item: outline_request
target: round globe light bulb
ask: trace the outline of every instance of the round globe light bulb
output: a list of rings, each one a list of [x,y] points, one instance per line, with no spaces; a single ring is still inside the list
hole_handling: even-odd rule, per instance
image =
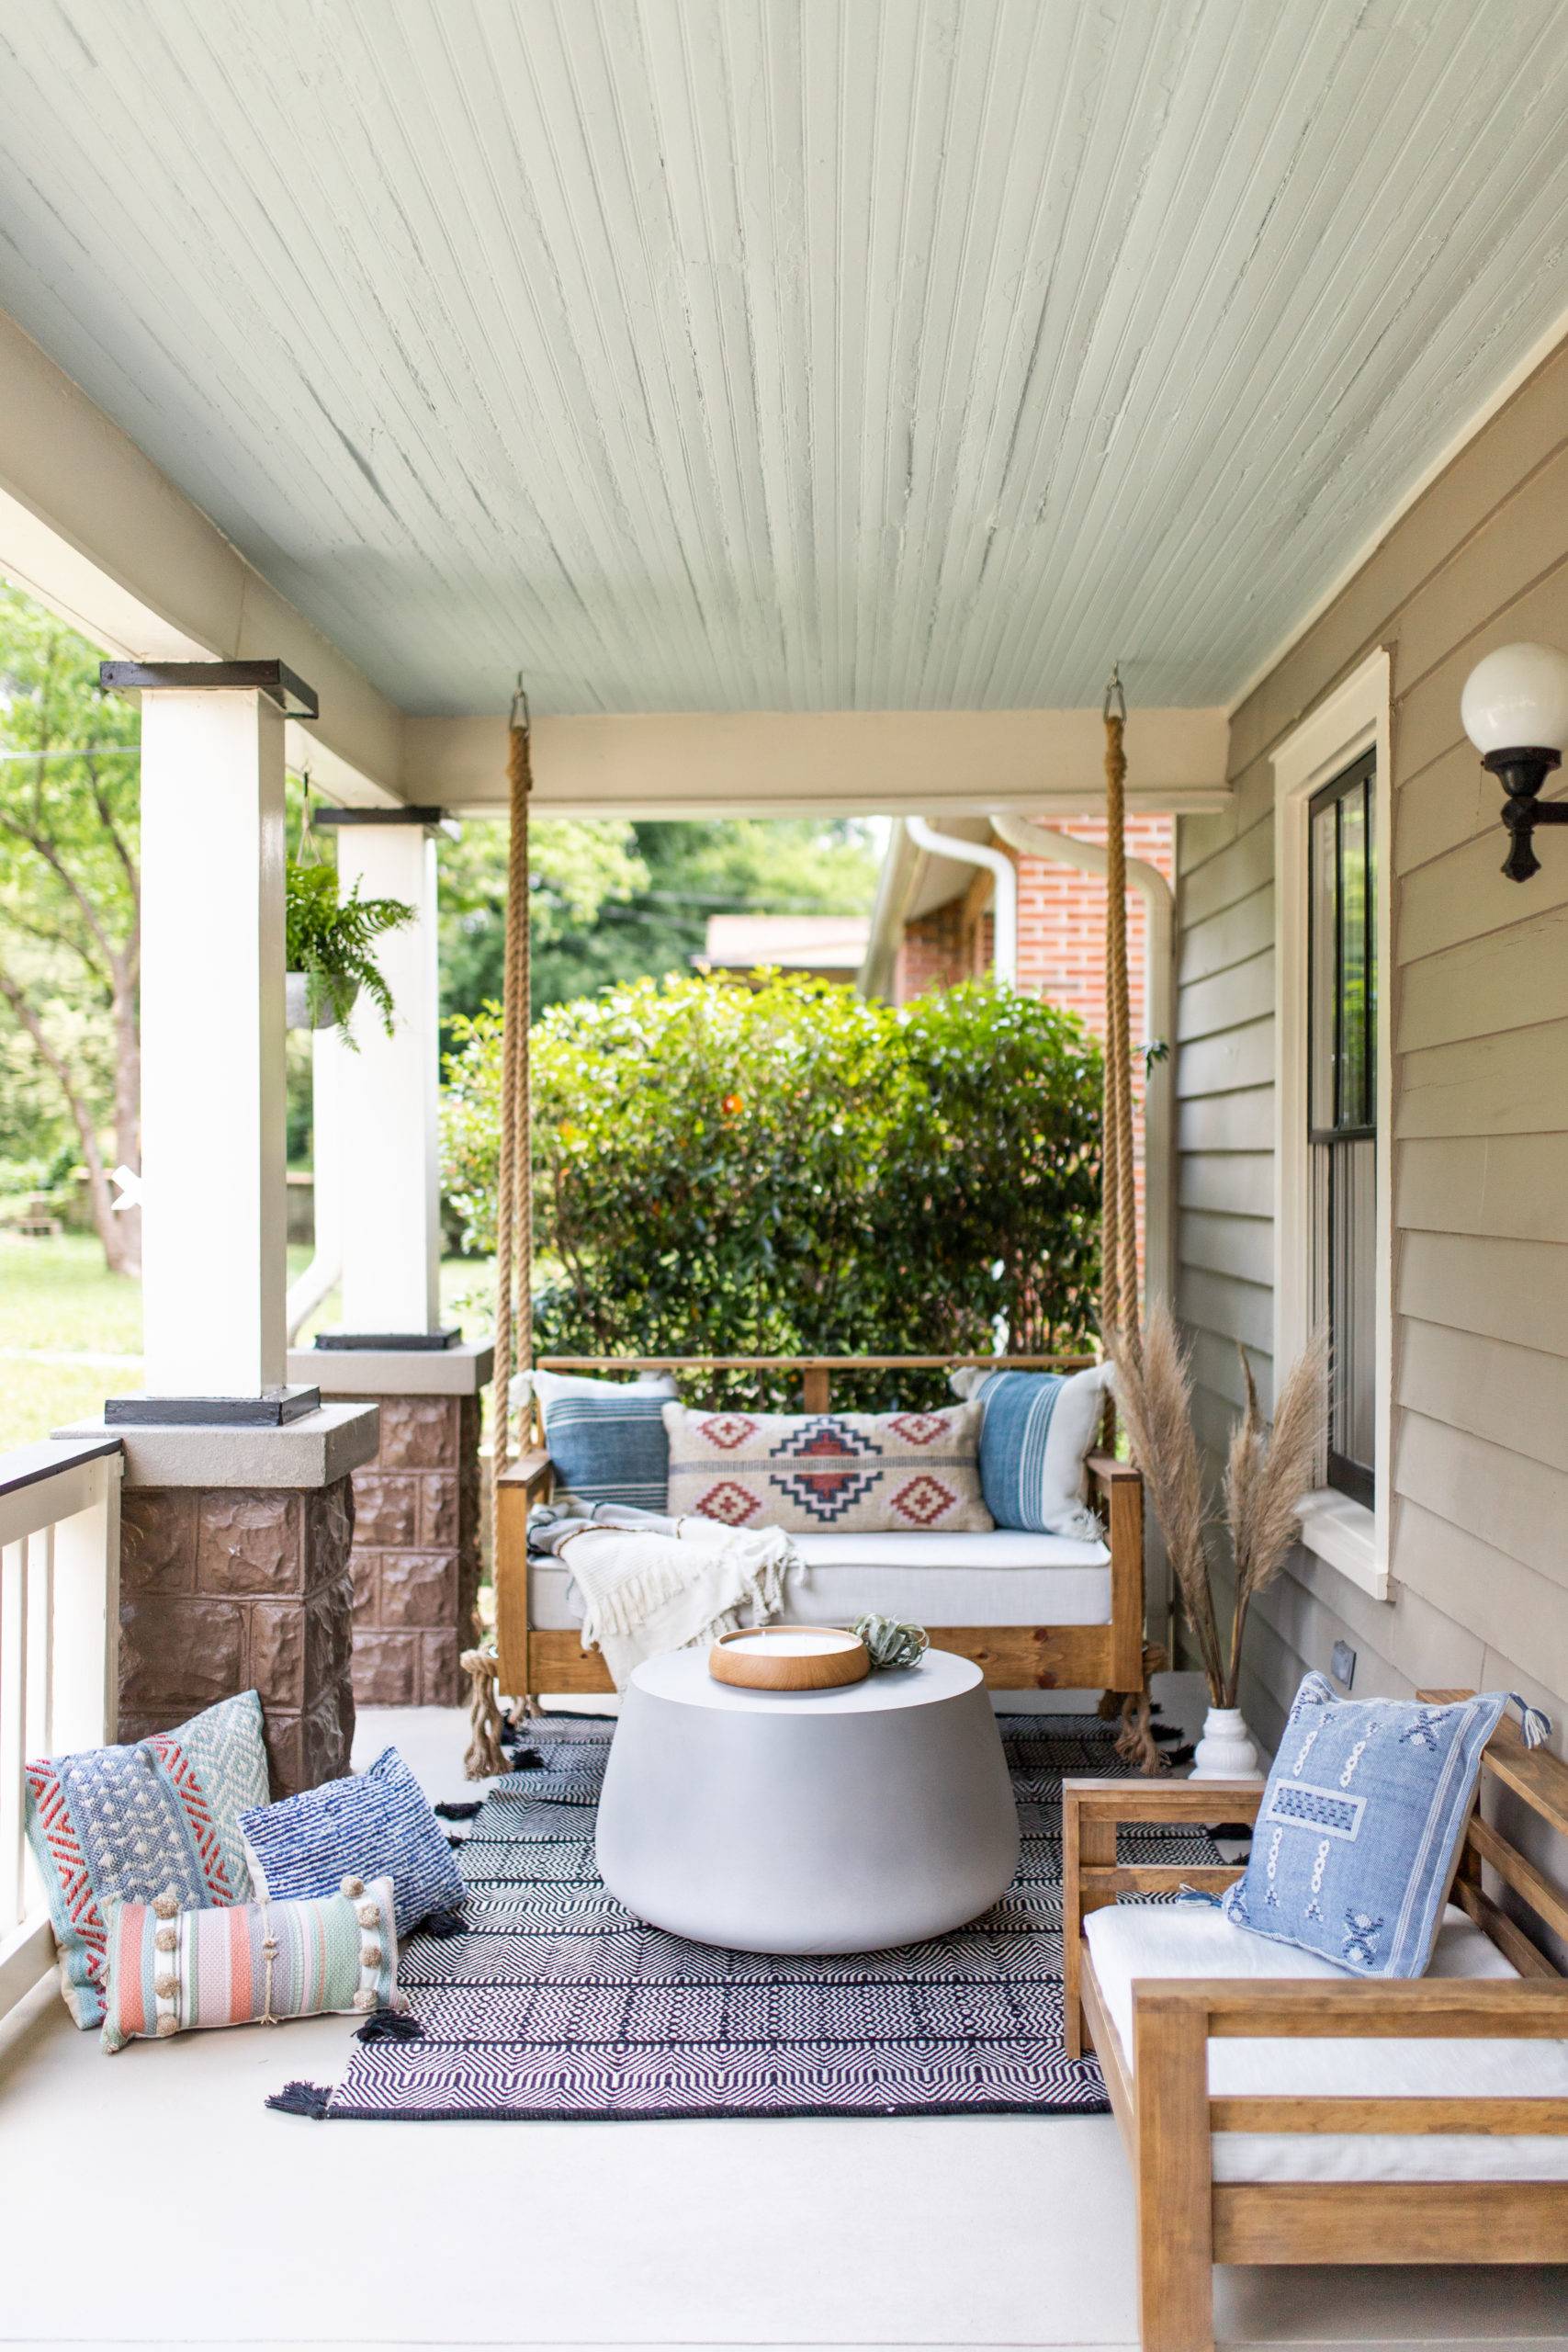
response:
[[[1568,743],[1568,655],[1540,644],[1521,643],[1502,648],[1485,657],[1470,674],[1461,692],[1461,715],[1466,733],[1483,755],[1512,749],[1562,750]]]

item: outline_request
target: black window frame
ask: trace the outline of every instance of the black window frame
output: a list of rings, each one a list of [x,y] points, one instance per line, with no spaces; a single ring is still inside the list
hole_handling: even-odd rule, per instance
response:
[[[1380,1145],[1377,1116],[1379,972],[1376,914],[1382,848],[1376,830],[1377,759],[1374,746],[1359,755],[1308,799],[1305,879],[1307,904],[1306,1139],[1314,1162],[1311,1241],[1314,1296],[1321,1302],[1332,1299],[1332,1275],[1340,1245],[1337,1221],[1348,1176],[1348,1148],[1370,1142],[1372,1148],[1372,1192],[1375,1204]],[[1365,886],[1361,893],[1359,953],[1366,979],[1354,1095],[1346,1101],[1346,895],[1342,887],[1345,808],[1358,799],[1365,831]],[[1331,1117],[1327,1125],[1314,1119],[1320,1033],[1318,874],[1314,863],[1318,820],[1328,808],[1335,808],[1335,917]],[[1329,1371],[1329,1435],[1325,1465],[1327,1485],[1370,1509],[1375,1506],[1379,1469],[1375,1457],[1367,1464],[1340,1451],[1334,1442],[1348,1393],[1339,1386],[1344,1368],[1330,1304],[1322,1307],[1336,1346]],[[1371,1363],[1376,1364],[1376,1273],[1365,1305]]]

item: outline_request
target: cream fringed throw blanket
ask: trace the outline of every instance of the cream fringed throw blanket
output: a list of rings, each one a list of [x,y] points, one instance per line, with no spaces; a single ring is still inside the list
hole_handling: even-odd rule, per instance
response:
[[[777,1529],[745,1532],[702,1517],[672,1518],[630,1507],[599,1504],[590,1512],[567,1512],[540,1505],[529,1517],[529,1549],[558,1557],[568,1566],[584,1602],[582,1646],[599,1648],[617,1690],[625,1687],[636,1667],[646,1658],[703,1642],[742,1624],[772,1622],[782,1611],[786,1574],[800,1562],[789,1536]]]

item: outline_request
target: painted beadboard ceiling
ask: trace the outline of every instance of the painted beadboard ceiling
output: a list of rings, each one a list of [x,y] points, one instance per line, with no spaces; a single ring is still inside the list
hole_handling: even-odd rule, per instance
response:
[[[540,711],[1043,707],[1095,701],[1113,652],[1143,703],[1211,705],[1232,695],[1568,301],[1568,28],[1556,0],[0,0],[0,301],[259,567],[405,707],[436,714],[500,709],[521,662]]]

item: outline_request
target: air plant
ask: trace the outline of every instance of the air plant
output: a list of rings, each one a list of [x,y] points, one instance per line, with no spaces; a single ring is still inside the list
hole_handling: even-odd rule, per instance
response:
[[[1235,1569],[1235,1600],[1228,1645],[1222,1641],[1213,1596],[1209,1520],[1204,1505],[1199,1450],[1191,1421],[1191,1367],[1168,1311],[1162,1304],[1151,1311],[1141,1351],[1110,1335],[1120,1408],[1172,1566],[1185,1615],[1197,1646],[1213,1705],[1224,1709],[1236,1706],[1244,1632],[1251,1602],[1275,1577],[1298,1533],[1301,1498],[1315,1485],[1325,1431],[1327,1345],[1317,1334],[1290,1372],[1280,1391],[1272,1429],[1264,1422],[1250,1366],[1241,1353],[1247,1406],[1231,1440],[1223,1484],[1224,1518]]]

